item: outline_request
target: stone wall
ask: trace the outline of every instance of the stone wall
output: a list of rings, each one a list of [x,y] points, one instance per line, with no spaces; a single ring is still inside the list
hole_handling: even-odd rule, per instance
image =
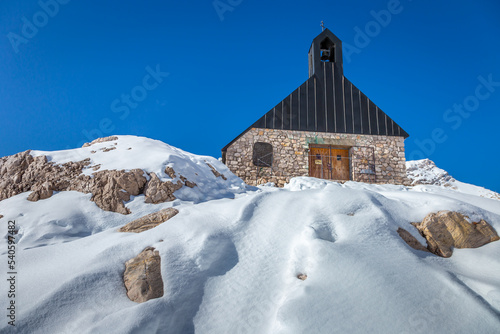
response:
[[[225,154],[225,163],[232,172],[244,180],[247,184],[256,185],[268,182],[273,182],[278,186],[282,186],[289,181],[292,177],[309,175],[309,162],[308,153],[310,144],[323,144],[338,147],[349,148],[349,154],[351,162],[350,175],[351,180],[370,183],[376,183],[407,184],[404,147],[404,138],[393,136],[380,136],[313,132],[252,128],[230,146]],[[273,147],[273,167],[258,167],[253,164],[253,147],[256,142],[270,143]],[[373,170],[374,174],[367,173],[368,170]]]

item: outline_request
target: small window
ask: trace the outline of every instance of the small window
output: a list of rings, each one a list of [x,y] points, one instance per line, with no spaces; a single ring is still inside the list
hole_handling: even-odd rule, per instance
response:
[[[271,144],[262,142],[257,142],[254,144],[253,153],[253,163],[255,166],[266,167],[271,167],[273,162],[273,149]]]
[[[337,155],[337,161],[341,161],[341,155]]]

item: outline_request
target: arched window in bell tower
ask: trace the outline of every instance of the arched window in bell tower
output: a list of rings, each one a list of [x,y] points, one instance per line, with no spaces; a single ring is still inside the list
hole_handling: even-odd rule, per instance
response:
[[[320,58],[322,62],[335,62],[335,45],[327,36],[320,44]]]

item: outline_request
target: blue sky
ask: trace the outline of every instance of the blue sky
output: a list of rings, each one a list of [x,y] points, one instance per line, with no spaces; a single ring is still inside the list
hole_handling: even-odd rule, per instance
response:
[[[50,150],[73,148],[101,135],[132,134],[158,139],[193,153],[220,156],[220,149],[306,80],[308,76],[307,53],[312,39],[321,32],[320,20],[344,42],[344,74],[383,110],[411,135],[406,141],[406,159],[428,157],[458,179],[500,191],[500,162],[497,133],[500,121],[500,3],[495,0],[458,1],[442,3],[428,0],[296,1],[207,0],[203,1],[89,1],[65,0],[19,1],[5,0],[0,3],[0,157],[29,149]]]

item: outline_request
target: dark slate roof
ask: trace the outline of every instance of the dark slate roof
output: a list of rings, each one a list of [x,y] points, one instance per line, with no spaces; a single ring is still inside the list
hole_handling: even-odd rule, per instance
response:
[[[226,151],[228,147],[249,130],[253,128],[275,129],[320,132],[374,135],[401,136],[405,138],[410,137],[406,132],[343,75],[342,64],[341,41],[327,29],[313,41],[310,52],[310,73],[311,77],[298,88],[222,149]],[[325,38],[330,38],[336,45],[335,52],[338,62],[322,62],[319,55],[320,51],[318,46]]]

